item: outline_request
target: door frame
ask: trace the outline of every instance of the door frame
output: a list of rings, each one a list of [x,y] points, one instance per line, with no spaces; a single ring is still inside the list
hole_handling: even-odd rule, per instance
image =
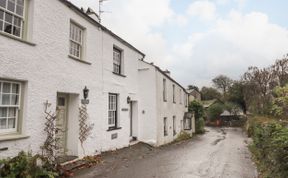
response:
[[[63,93],[57,93],[56,108],[56,115],[58,111],[58,104],[59,100],[57,100],[61,97],[65,98],[65,102],[64,106],[65,108],[65,112],[64,125],[63,123],[64,127],[64,146],[63,144],[64,153],[62,154],[66,155],[67,151],[67,138],[68,134],[67,136],[68,124],[68,115],[69,111],[68,113],[69,105],[69,94]]]

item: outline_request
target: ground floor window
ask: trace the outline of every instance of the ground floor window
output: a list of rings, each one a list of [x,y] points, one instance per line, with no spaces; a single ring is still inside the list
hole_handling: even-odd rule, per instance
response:
[[[173,116],[173,135],[174,137],[177,133],[176,128],[176,116]]]
[[[18,124],[18,118],[20,106],[20,98],[21,84],[16,82],[4,81],[0,80],[0,134],[7,133],[17,132]]]
[[[163,119],[164,125],[164,136],[167,136],[168,134],[168,128],[167,117],[164,117],[164,121]]]
[[[192,122],[193,114],[191,113],[185,113],[184,118],[184,130],[191,130],[192,128]]]
[[[118,107],[118,95],[116,94],[111,94],[110,92],[108,102],[108,124],[109,128],[115,128],[117,127],[117,123]]]

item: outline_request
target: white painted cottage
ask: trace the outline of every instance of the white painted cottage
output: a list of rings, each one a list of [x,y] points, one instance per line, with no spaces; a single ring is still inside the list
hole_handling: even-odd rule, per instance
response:
[[[139,63],[139,84],[138,84],[141,89],[140,102],[141,100],[141,110],[142,116],[139,124],[140,126],[140,140],[157,146],[165,144],[170,142],[174,140],[182,131],[186,131],[192,135],[193,129],[193,122],[195,126],[194,120],[184,119],[184,115],[188,110],[188,99],[186,90],[170,76],[170,72],[161,70],[160,68],[152,64],[140,60]]]
[[[89,90],[89,102],[88,106],[89,122],[95,126],[84,145],[87,155],[97,154],[103,151],[129,146],[131,140],[137,140],[154,143],[160,145],[169,142],[174,138],[170,133],[171,117],[175,115],[176,135],[180,130],[180,122],[188,108],[185,108],[186,96],[185,90],[171,78],[159,71],[159,77],[150,77],[151,73],[143,71],[147,67],[157,69],[143,61],[145,55],[140,51],[124,40],[97,22],[97,16],[90,10],[87,14],[66,0],[1,0],[0,5],[0,158],[16,155],[21,150],[38,153],[46,138],[45,132],[43,131],[45,122],[44,104],[47,100],[51,105],[50,110],[59,112],[57,126],[66,131],[64,135],[58,135],[62,141],[63,155],[74,155],[82,158],[83,154],[79,140],[79,107],[83,98],[83,90],[86,85]],[[175,98],[177,103],[165,121],[163,121],[164,113],[169,110],[166,106],[170,100],[170,85],[175,82]],[[160,102],[160,94],[159,81],[163,76],[167,78],[167,104]],[[157,83],[157,91],[143,84]],[[165,126],[168,136],[163,136],[163,122],[167,122]],[[178,98],[177,90],[181,91],[181,97]],[[149,109],[151,103],[153,109]],[[159,108],[162,112],[156,112]]]

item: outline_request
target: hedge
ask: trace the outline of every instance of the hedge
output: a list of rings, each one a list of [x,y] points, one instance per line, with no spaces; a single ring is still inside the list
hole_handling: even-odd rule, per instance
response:
[[[264,178],[288,178],[288,127],[278,122],[274,122],[260,123],[255,122],[250,126],[248,130],[253,139],[253,143],[250,147],[250,149],[254,155],[256,159],[258,166],[260,172],[262,172]]]

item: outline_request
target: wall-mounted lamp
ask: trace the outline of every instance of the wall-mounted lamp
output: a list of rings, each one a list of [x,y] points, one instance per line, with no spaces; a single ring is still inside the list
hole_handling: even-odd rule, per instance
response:
[[[88,98],[89,90],[86,85],[85,88],[83,90],[83,96],[85,100]]]
[[[130,104],[131,103],[131,99],[128,95],[127,100],[127,104]]]

